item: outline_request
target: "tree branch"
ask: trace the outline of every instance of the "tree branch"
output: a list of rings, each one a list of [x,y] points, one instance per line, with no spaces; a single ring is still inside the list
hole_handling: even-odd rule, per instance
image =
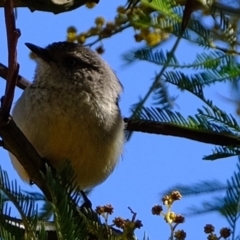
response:
[[[24,168],[27,172],[29,176],[38,186],[43,192],[50,202],[51,196],[46,185],[44,180],[39,170],[43,170],[45,167],[44,162],[31,144],[21,131],[16,125],[12,119],[9,114],[13,100],[14,92],[16,84],[21,77],[18,76],[18,72],[19,66],[17,62],[16,55],[17,57],[16,50],[17,40],[20,35],[20,31],[15,27],[15,18],[13,9],[12,0],[7,0],[5,6],[5,18],[7,34],[8,51],[9,61],[8,59],[9,67],[7,68],[1,66],[1,75],[4,75],[7,81],[6,85],[5,94],[0,111],[0,135],[2,139],[2,146],[9,151],[14,154]]]
[[[169,123],[163,123],[151,121],[143,120],[138,120],[126,118],[124,118],[125,123],[127,123],[126,130],[132,131],[149,133],[156,134],[166,135],[170,136],[181,137],[193,140],[200,142],[211,144],[223,146],[240,146],[240,138],[237,137],[226,133],[221,133],[210,131],[204,130],[190,129],[179,126]]]
[[[24,90],[27,86],[31,85],[30,81],[29,81],[20,75],[18,75],[17,78],[17,84],[16,84],[20,89]],[[4,65],[1,63],[0,64],[0,77],[1,77],[5,80],[7,81],[7,76],[8,68]]]
[[[4,13],[5,11],[5,20],[7,36],[8,52],[8,63],[9,69],[7,72],[7,82],[6,86],[4,99],[3,99],[1,108],[0,119],[7,119],[9,115],[14,95],[14,90],[16,85],[19,68],[19,66],[17,62],[17,54],[16,49],[18,38],[19,38],[21,34],[19,29],[16,29],[15,23],[15,19],[12,2],[11,0],[5,2]]]
[[[207,131],[198,130],[194,129],[189,129],[169,123],[161,123],[152,121],[140,120],[136,120],[128,118],[124,118],[124,122],[127,123],[126,130],[154,134],[165,135],[185,138],[209,144],[224,146],[240,146],[240,139],[236,137],[229,134]],[[24,89],[31,84],[30,82],[21,76],[19,74],[17,85],[19,88]],[[6,80],[6,75],[7,67],[0,63],[0,76]]]
[[[13,0],[13,7],[28,7],[32,12],[37,10],[40,11],[51,12],[55,14],[58,14],[64,12],[70,11],[80,7],[88,2],[94,2],[98,4],[99,0],[57,0],[59,1],[53,0]],[[6,0],[0,0],[0,7],[4,7],[4,5]]]
[[[44,161],[43,160],[32,145],[21,131],[10,117],[8,122],[0,121],[0,135],[3,140],[3,148],[14,154],[14,155],[27,172],[31,179],[42,191],[45,195],[48,200],[51,201],[51,195],[40,172],[40,171],[45,169]]]

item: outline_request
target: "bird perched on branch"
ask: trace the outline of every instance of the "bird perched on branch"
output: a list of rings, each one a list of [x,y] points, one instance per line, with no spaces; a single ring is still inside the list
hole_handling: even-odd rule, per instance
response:
[[[18,126],[35,148],[42,158],[46,158],[53,167],[58,169],[68,160],[73,168],[78,186],[83,190],[94,187],[105,180],[114,169],[121,153],[124,141],[124,125],[118,104],[119,96],[122,90],[122,86],[116,76],[107,63],[102,60],[98,54],[89,49],[74,43],[66,42],[56,42],[44,48],[28,43],[25,45],[33,52],[37,65],[33,83],[25,89],[13,108],[12,116]],[[28,174],[15,157],[11,155],[12,162],[21,177],[26,181],[30,180]]]

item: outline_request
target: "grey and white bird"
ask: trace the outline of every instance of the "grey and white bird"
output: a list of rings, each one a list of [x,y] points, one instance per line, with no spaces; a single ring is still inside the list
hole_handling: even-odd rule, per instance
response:
[[[122,86],[115,74],[105,61],[101,59],[99,55],[91,50],[75,43],[65,42],[56,42],[44,48],[28,43],[25,44],[34,54],[37,65],[34,79],[32,84],[26,88],[14,106],[12,113],[13,118],[18,126],[35,148],[42,158],[46,158],[54,168],[58,169],[64,164],[66,160],[70,161],[72,167],[76,176],[76,181],[78,185],[82,190],[94,187],[104,181],[111,173],[114,169],[122,152],[124,141],[124,125],[118,104],[119,96],[122,90]],[[12,162],[22,179],[28,181],[29,177],[25,170],[14,156],[11,155]]]

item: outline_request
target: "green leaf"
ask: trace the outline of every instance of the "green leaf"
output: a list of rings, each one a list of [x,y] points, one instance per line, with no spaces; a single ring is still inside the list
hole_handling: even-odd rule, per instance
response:
[[[215,147],[212,154],[210,155],[204,156],[203,160],[215,160],[223,158],[231,157],[240,155],[240,148],[232,147],[234,148],[228,147]]]

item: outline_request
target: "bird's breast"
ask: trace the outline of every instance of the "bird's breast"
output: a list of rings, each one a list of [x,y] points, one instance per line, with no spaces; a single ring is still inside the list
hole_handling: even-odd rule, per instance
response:
[[[77,95],[73,92],[45,91],[30,88],[26,90],[17,102],[13,111],[13,117],[15,121],[20,128],[42,157],[47,158],[53,167],[58,168],[62,166],[66,160],[70,161],[76,175],[78,183],[82,189],[94,186],[103,181],[112,171],[116,164],[120,154],[121,154],[124,135],[123,130],[123,122],[117,107],[112,104],[107,100],[103,99],[99,102],[94,99],[86,92],[81,92]]]

